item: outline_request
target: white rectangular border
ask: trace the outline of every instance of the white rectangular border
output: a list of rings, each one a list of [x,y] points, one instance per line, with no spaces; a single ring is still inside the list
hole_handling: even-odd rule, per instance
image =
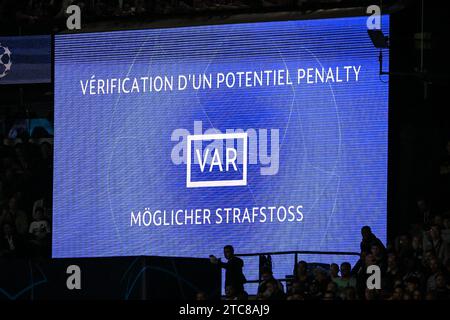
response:
[[[197,135],[187,135],[187,159],[186,166],[187,164],[186,186],[187,188],[208,187],[214,187],[237,186],[247,186],[247,174],[248,140],[248,135],[245,131],[244,133],[213,134]],[[243,177],[241,180],[230,180],[208,181],[191,181],[191,161],[192,141],[205,140],[216,140],[219,139],[243,139],[243,167],[242,171]]]

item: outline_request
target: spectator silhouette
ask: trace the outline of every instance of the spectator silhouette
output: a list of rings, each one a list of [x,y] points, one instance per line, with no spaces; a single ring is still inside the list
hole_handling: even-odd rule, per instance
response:
[[[363,252],[367,254],[372,253],[372,246],[374,245],[378,245],[380,250],[381,255],[382,253],[383,255],[385,251],[385,247],[381,240],[376,237],[372,232],[371,228],[368,226],[363,226],[361,230],[362,240],[360,244],[360,249],[362,254]]]
[[[6,222],[2,225],[2,229],[0,235],[0,257],[8,257],[12,258],[24,256],[24,246],[23,242],[20,237],[18,237],[16,233],[12,224]]]
[[[238,294],[244,291],[244,283],[247,281],[243,273],[243,268],[244,264],[243,260],[238,257],[234,255],[234,248],[230,245],[226,245],[224,248],[224,255],[228,262],[223,262],[219,259],[212,255],[210,257],[211,263],[216,264],[220,267],[226,269],[225,278],[225,287],[231,286],[236,292]]]
[[[285,296],[284,292],[284,288],[282,284],[279,280],[275,279],[271,270],[266,268],[262,271],[261,276],[262,281],[259,286],[257,291],[258,296],[265,300],[279,300],[284,298]]]
[[[448,245],[442,238],[440,229],[438,225],[433,225],[427,233],[426,231],[423,241],[423,246],[424,250],[428,251],[428,250],[432,251],[434,255],[438,258],[444,263],[448,260],[449,251],[448,249]]]

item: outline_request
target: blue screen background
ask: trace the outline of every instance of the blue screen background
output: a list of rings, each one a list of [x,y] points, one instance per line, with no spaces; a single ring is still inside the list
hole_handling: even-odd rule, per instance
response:
[[[99,33],[60,35],[55,36],[55,124],[53,257],[90,257],[148,255],[194,257],[221,256],[224,244],[232,244],[238,253],[296,250],[340,251],[359,251],[360,227],[370,225],[377,236],[386,241],[387,158],[388,134],[388,78],[379,76],[378,53],[367,36],[366,17],[313,20],[254,23]],[[202,121],[203,131],[213,127],[225,132],[227,128],[278,128],[280,133],[280,163],[277,175],[260,176],[260,165],[248,165],[248,186],[186,189],[186,165],[173,165],[170,156],[176,142],[170,140],[173,129],[184,128],[193,133],[194,121]],[[294,77],[296,68],[344,66],[361,65],[359,81],[288,86],[176,91],[133,94],[83,95],[79,80],[100,79],[149,75],[174,75],[288,68]],[[173,226],[130,227],[130,212],[147,208],[162,209],[303,205],[304,221],[287,222]],[[293,256],[273,257],[275,276],[282,277],[293,272]],[[299,258],[317,262],[355,262],[355,257],[307,255]],[[257,279],[257,258],[245,258],[247,279]],[[382,20],[383,33],[389,33],[389,18],[385,15]],[[388,70],[388,54],[386,50],[384,70]]]

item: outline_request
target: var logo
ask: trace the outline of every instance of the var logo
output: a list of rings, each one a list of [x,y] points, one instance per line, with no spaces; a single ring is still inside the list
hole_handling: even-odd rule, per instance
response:
[[[247,185],[247,158],[248,148],[247,133],[242,133],[215,134],[195,135],[191,135],[187,137],[187,178],[186,180],[188,188],[199,187],[234,186],[243,186]],[[242,140],[242,150],[240,153],[242,160],[238,162],[238,148],[226,146],[224,153],[222,147],[212,144],[208,145],[202,152],[202,147],[196,147],[193,154],[192,147],[194,140],[199,142],[206,141],[236,140],[238,139]],[[228,176],[228,178],[217,180],[208,180],[192,181],[193,171],[192,165],[196,164],[199,171],[197,175],[205,177],[205,173],[213,173],[217,176]],[[236,175],[241,178],[235,178]],[[241,168],[238,167],[241,163]]]
[[[226,129],[224,134],[217,128],[210,128],[204,131],[202,121],[194,121],[193,135],[187,129],[181,128],[176,129],[172,132],[171,140],[177,143],[172,149],[171,158],[173,165],[186,165],[186,188],[211,187],[246,186],[249,166],[252,166],[251,174],[258,173],[263,176],[273,176],[279,172],[280,136],[278,128],[265,129],[267,128]]]

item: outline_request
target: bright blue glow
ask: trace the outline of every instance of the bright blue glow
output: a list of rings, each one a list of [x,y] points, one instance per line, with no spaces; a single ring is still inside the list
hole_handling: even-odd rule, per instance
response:
[[[359,251],[361,225],[370,225],[377,236],[385,242],[386,228],[388,118],[388,77],[379,78],[378,52],[371,43],[366,31],[366,17],[259,23],[67,35],[57,35],[55,41],[55,124],[53,257],[83,257],[149,255],[195,257],[221,256],[224,244],[232,244],[240,253],[291,250]],[[260,163],[248,165],[248,186],[196,188],[186,188],[186,164],[176,165],[171,161],[171,152],[177,141],[171,141],[172,132],[179,127],[194,132],[194,121],[202,121],[203,131],[213,127],[223,132],[227,129],[279,129],[280,139],[279,169],[277,175],[260,175]],[[341,80],[345,78],[343,66],[361,66],[358,81],[351,77],[350,81],[243,88],[228,88],[122,94],[83,95],[80,81],[114,78],[246,71],[251,70],[288,69],[294,81],[297,68],[339,68]],[[169,209],[278,206],[302,205],[304,218],[302,222],[286,222],[139,227],[130,225],[130,211]],[[293,269],[292,258],[274,258],[276,276],[289,275]],[[342,257],[304,256],[300,259],[318,262],[342,262]],[[248,259],[247,278],[256,278],[256,259]],[[382,20],[384,33],[389,34],[388,16]],[[387,71],[388,52],[384,51],[384,60]],[[200,175],[193,171],[194,179]]]

